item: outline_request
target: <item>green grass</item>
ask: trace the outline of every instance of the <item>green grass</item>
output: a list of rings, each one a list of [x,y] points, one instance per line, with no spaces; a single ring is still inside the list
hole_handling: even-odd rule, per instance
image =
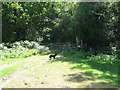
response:
[[[119,83],[118,85],[118,75],[119,71],[118,69],[119,63],[111,63],[111,60],[110,62],[108,61],[99,60],[91,59],[87,58],[89,59],[81,58],[84,56],[80,56],[80,53],[78,57],[77,56],[77,55],[69,53],[70,52],[65,52],[62,54],[64,58],[63,58],[62,62],[70,62],[68,63],[76,65],[71,68],[71,69],[75,70],[76,69],[81,71],[84,76],[89,77],[92,79],[100,81],[101,80],[105,81],[103,82],[102,83],[103,88],[105,84],[106,86],[110,87],[118,87]],[[96,85],[97,88],[97,84],[93,84],[90,85],[95,87],[95,85]],[[58,61],[61,61],[59,58]],[[101,82],[100,85],[101,87]]]
[[[112,75],[107,72],[105,73],[96,69],[91,68],[90,66],[83,63],[77,63],[63,62],[64,58],[59,58],[59,59],[49,61],[49,62],[44,65],[29,71],[28,73],[24,73],[23,76],[23,78],[20,78],[16,80],[12,83],[6,86],[7,87],[14,87],[14,86],[18,88],[24,87],[25,88],[32,88],[36,87],[40,88],[53,88],[57,87],[64,88],[68,87],[75,88],[82,88],[88,86],[96,87],[100,88],[107,87],[117,87],[117,82],[113,82],[115,78],[116,80],[117,78],[117,76],[116,75]],[[79,68],[72,68],[77,66],[79,65],[83,66]],[[16,82],[18,83],[13,83]],[[61,59],[61,61],[59,60]]]
[[[13,73],[19,69],[23,70],[28,69],[37,65],[39,65],[39,64],[42,60],[45,60],[47,56],[46,55],[42,56],[37,55],[35,58],[35,59],[30,58],[32,59],[26,58],[27,59],[22,59],[20,60],[24,62],[19,62],[16,64],[14,64],[11,66],[6,67],[2,69],[0,69],[0,76],[5,76],[9,75]],[[23,66],[28,66],[24,68]],[[36,59],[37,59],[39,60],[35,60]],[[7,61],[6,63],[8,63]],[[40,58],[41,59],[39,59],[39,58]],[[14,60],[14,59],[13,58],[13,60]],[[12,60],[11,59],[11,61],[12,61]],[[28,61],[25,61],[26,60]],[[39,63],[38,63],[38,62],[39,62]]]
[[[7,67],[0,70],[0,77],[1,77],[12,74],[13,73],[18,70],[19,67],[23,66],[23,63],[18,63],[20,64],[9,66],[11,67]]]
[[[7,58],[9,59],[0,60],[0,65],[9,64],[17,61],[20,60],[25,59],[23,58]]]
[[[114,88],[119,87],[118,84],[118,64],[116,63],[111,63],[104,61],[100,61],[92,59],[86,58],[83,56],[80,55],[85,55],[78,52],[70,53],[72,52],[64,52],[60,54],[62,57],[57,58],[48,62],[43,65],[40,62],[45,59],[48,58],[48,55],[44,55],[37,57],[36,56],[37,60],[31,60],[25,63],[24,65],[30,65],[30,67],[22,68],[21,66],[21,70],[26,70],[32,67],[34,67],[41,64],[43,66],[40,66],[23,74],[22,77],[19,78],[10,83],[5,86],[7,88],[22,88],[20,87],[29,88]],[[14,72],[14,68],[9,69]],[[9,71],[8,69],[8,73]]]

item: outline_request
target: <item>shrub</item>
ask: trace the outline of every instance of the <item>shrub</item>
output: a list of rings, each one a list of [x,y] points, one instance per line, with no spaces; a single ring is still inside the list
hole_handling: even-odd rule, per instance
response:
[[[92,51],[94,52],[89,52],[74,50],[71,51],[67,52],[63,52],[63,55],[69,57],[67,56],[71,57],[83,59],[90,61],[105,62],[103,63],[107,62],[110,63],[108,62],[112,63],[116,63],[120,62],[117,60],[117,56],[115,55],[113,55],[105,54]],[[98,54],[95,54],[96,53]]]
[[[4,45],[4,43],[3,43],[1,44],[0,45],[0,50],[4,50],[8,48]]]
[[[2,59],[11,58],[26,57],[28,57],[32,55],[36,55],[36,54],[45,52],[49,51],[49,48],[47,47],[41,46],[36,42],[30,41],[32,42],[25,40],[27,41],[21,41],[13,43],[12,44],[8,43],[4,44],[5,43],[0,44],[0,54]]]
[[[91,53],[89,52],[82,51],[74,50],[67,53],[71,54],[72,57],[78,57],[83,58],[87,58],[91,56]]]
[[[97,54],[99,55],[94,56],[96,55],[93,55],[88,59],[92,60],[96,60],[102,62],[117,62],[116,56],[114,55],[101,54]]]
[[[27,41],[22,41],[16,42],[12,44],[12,47],[17,48],[21,46],[25,48],[27,48],[31,49],[39,46],[40,45],[36,42],[30,41],[25,40]]]
[[[44,46],[37,46],[39,47],[34,48],[38,50],[38,53],[47,52],[49,51],[49,48]]]

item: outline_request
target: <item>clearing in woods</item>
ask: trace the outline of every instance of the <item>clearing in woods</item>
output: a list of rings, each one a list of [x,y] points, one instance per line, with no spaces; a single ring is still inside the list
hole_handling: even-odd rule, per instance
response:
[[[52,60],[48,60],[48,56],[50,55],[35,55],[37,56],[30,57],[26,59],[20,60],[20,61],[10,65],[6,65],[5,67],[1,69],[0,78],[1,76],[0,81],[1,79],[0,86],[2,88],[107,88],[118,87],[117,83],[117,74],[112,74],[108,71],[104,71],[100,70],[95,67],[93,67],[87,63],[83,62],[88,60],[79,60],[80,58],[70,58],[62,56],[55,58],[57,59]],[[115,69],[119,68],[117,66],[113,68]],[[80,61],[81,62],[77,62],[77,59]],[[99,67],[98,65],[97,67]]]

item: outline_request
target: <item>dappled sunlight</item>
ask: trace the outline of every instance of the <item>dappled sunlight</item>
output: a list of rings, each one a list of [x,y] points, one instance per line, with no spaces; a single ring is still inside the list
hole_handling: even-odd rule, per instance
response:
[[[80,83],[87,80],[94,80],[94,78],[88,77],[84,77],[86,76],[81,73],[73,73],[75,74],[70,74],[66,75],[67,79],[66,78],[67,81]]]
[[[110,83],[103,81],[98,81],[94,82],[88,83],[88,85],[85,85],[84,88],[117,88],[119,86],[111,86],[111,83]]]
[[[90,81],[86,80],[88,81],[84,81],[77,87],[80,88],[112,88],[114,87],[110,85],[112,84],[106,82],[105,80],[98,80]]]
[[[82,59],[77,57],[77,58],[71,56],[71,57],[64,56],[60,55],[57,55],[61,57],[56,57],[56,59],[48,60],[49,61],[43,64],[45,65],[39,66],[36,68],[32,68],[34,69],[29,70],[29,72],[23,73],[22,77],[18,78],[20,79],[12,80],[15,82],[7,84],[5,87],[12,87],[16,86],[18,88],[22,87],[27,88],[32,88],[36,87],[41,88],[93,88],[114,87],[118,87],[117,81],[118,77],[117,79],[118,76],[110,71],[108,67],[105,71],[102,67],[101,69],[98,65],[100,65],[100,63],[96,65],[95,64],[97,62],[91,63],[90,60]],[[35,67],[35,66],[43,63],[39,62],[39,61],[49,59],[49,55],[38,55],[36,60],[30,60],[32,61],[27,63],[26,64],[26,65],[30,65],[30,63],[31,63],[31,67]],[[26,68],[24,69],[30,69],[28,68],[30,67]],[[23,69],[24,68],[20,69],[23,70]],[[94,68],[93,66],[94,65]]]
[[[52,61],[52,63],[57,62],[65,63],[69,64],[71,70],[76,71],[78,72],[76,72],[63,75],[65,76],[65,81],[77,83],[79,85],[77,86],[81,85],[80,87],[87,87],[85,88],[94,87],[98,87],[96,86],[97,84],[99,88],[106,87],[118,87],[118,66],[116,66],[116,64],[109,63],[105,61],[102,62],[104,63],[102,63],[98,61],[88,59],[84,59],[68,55],[63,55],[62,57],[58,58],[57,59]],[[90,82],[92,83],[87,83]]]
[[[1,33],[3,40],[0,39],[0,89],[4,87],[7,88],[68,88],[105,88],[120,87],[118,84],[120,84],[118,75],[120,72],[119,68],[120,62],[120,25],[117,24],[120,22],[120,2],[109,2],[105,3],[95,2],[75,2],[72,0],[72,2],[54,2],[56,3],[48,2],[23,2],[25,3],[17,2],[2,2],[2,18],[3,24],[2,22],[3,36]]]

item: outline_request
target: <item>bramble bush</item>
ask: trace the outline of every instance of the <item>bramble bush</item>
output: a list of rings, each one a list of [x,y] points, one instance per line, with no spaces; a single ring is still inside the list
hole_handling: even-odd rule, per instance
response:
[[[38,54],[39,53],[41,53],[49,51],[49,48],[44,46],[39,45],[37,42],[29,41],[25,40],[27,41],[20,41],[13,43],[4,43],[0,44],[0,51],[1,59],[3,59],[3,60],[7,58],[16,58],[23,57],[27,57]]]

